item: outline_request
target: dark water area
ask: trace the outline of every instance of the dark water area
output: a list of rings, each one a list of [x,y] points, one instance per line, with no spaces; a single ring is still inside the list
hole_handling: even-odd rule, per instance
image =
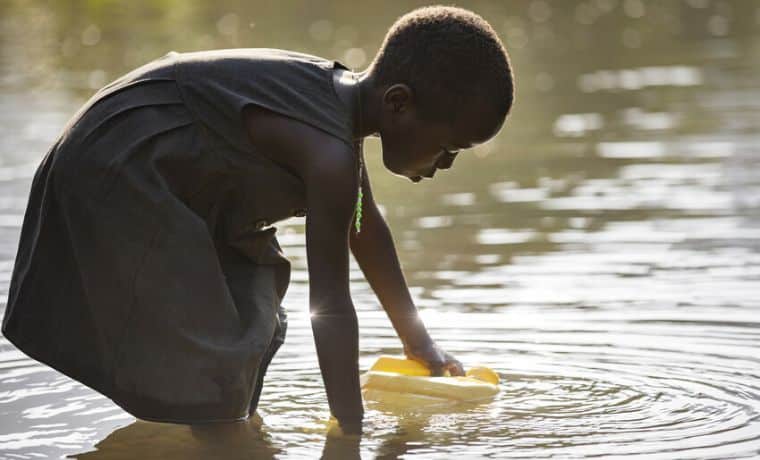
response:
[[[455,167],[417,185],[384,171],[376,138],[364,145],[374,192],[392,229],[411,291],[434,338],[468,366],[482,363],[501,375],[501,391],[494,401],[442,411],[394,412],[369,404],[362,441],[326,437],[327,407],[310,329],[303,218],[278,224],[281,245],[293,264],[293,279],[284,303],[289,313],[288,337],[267,374],[258,420],[222,426],[185,426],[137,421],[101,395],[31,359],[0,337],[0,458],[316,458],[439,458],[455,455],[471,458],[602,458],[691,459],[758,458],[760,449],[760,134],[760,3],[751,1],[687,0],[529,0],[458,2],[484,16],[505,41],[516,73],[517,105],[496,139],[459,155]],[[35,168],[70,116],[94,91],[129,70],[168,52],[237,47],[276,47],[316,54],[361,70],[369,63],[393,20],[421,2],[231,1],[201,2],[33,1],[0,1],[0,297],[3,310],[29,187]],[[359,315],[362,370],[381,353],[400,353],[400,343],[356,264],[352,261],[351,290]]]

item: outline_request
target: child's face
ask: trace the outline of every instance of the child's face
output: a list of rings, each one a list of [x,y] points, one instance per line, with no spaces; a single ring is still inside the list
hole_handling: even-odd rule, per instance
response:
[[[457,152],[462,149],[470,148],[486,141],[495,135],[501,127],[501,123],[493,123],[494,118],[474,110],[467,110],[474,116],[460,116],[454,125],[443,122],[434,122],[420,119],[418,110],[410,100],[398,101],[390,103],[383,112],[380,134],[382,142],[383,158],[384,165],[392,172],[406,177],[415,182],[425,178],[432,178],[437,170],[451,167]]]

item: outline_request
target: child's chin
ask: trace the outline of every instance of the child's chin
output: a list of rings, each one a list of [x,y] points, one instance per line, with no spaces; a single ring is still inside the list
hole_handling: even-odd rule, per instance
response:
[[[387,155],[383,155],[383,163],[386,169],[393,173],[393,174],[401,176],[408,177],[407,172],[404,168],[402,168],[398,165],[392,162]]]

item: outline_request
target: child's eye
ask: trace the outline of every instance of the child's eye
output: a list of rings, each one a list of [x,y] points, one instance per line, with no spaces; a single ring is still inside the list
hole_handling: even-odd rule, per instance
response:
[[[441,157],[450,157],[455,156],[460,152],[458,151],[451,151],[445,148],[441,147],[441,152],[442,150]]]

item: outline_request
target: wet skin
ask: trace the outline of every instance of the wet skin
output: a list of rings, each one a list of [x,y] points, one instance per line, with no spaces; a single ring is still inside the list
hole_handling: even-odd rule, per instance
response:
[[[358,160],[352,148],[336,138],[310,125],[255,106],[249,106],[243,112],[243,120],[251,143],[272,160],[298,175],[304,182],[306,193],[306,241],[310,288],[310,307],[312,327],[320,367],[331,411],[346,432],[360,432],[363,412],[358,365],[358,328],[355,311],[349,292],[349,248],[353,254],[401,340],[407,355],[424,363],[438,376],[447,370],[453,375],[463,375],[462,365],[433,341],[419,317],[402,272],[389,228],[374,202],[368,173],[364,168],[362,187],[364,191],[362,229],[358,236],[352,226],[358,179]],[[382,137],[383,163],[390,171],[416,181],[434,175],[436,170],[450,168],[457,151],[485,141],[498,131],[502,123],[482,123],[480,117],[461,117],[456,130],[444,123],[432,123],[420,119],[411,90],[403,84],[372,90],[370,76],[365,75],[359,86],[346,84],[336,76],[336,93],[356,119],[355,91],[362,91],[362,130],[355,121],[357,139],[373,135]]]

